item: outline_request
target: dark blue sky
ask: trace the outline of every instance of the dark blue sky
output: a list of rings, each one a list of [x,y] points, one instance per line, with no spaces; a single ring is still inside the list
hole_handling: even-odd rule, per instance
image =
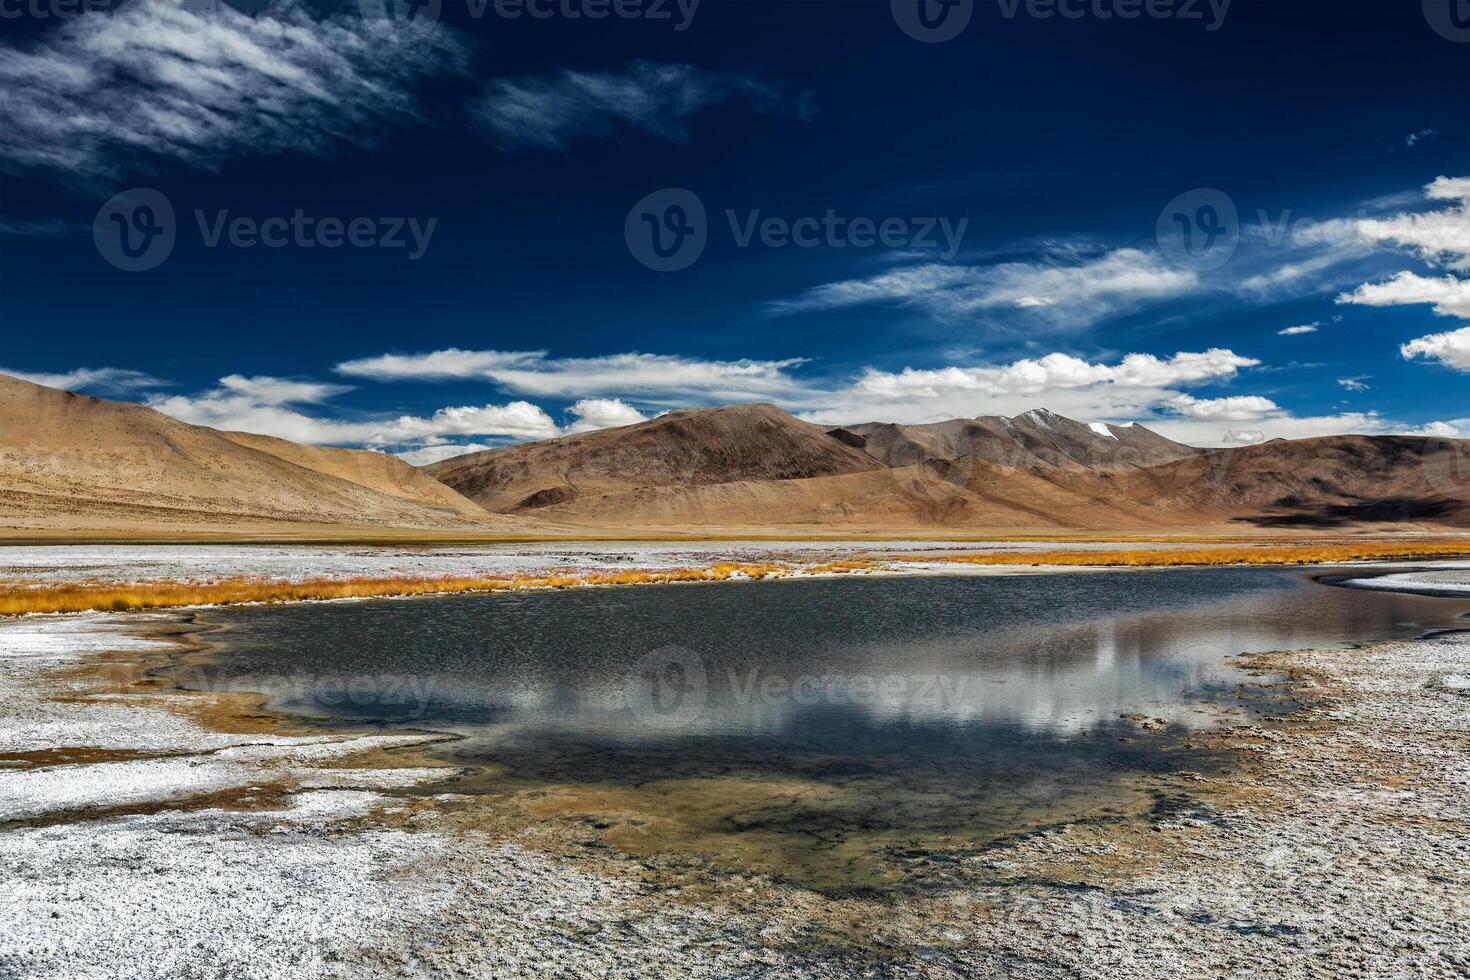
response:
[[[373,17],[382,0],[328,5],[138,2],[82,17],[30,0],[1,5],[0,102],[0,369],[151,404],[194,422],[411,452],[411,459],[638,417],[676,406],[762,398],[818,420],[917,420],[1048,407],[1089,420],[1139,421],[1203,445],[1339,431],[1416,430],[1470,436],[1470,229],[1470,43],[1417,2],[1291,3],[977,3],[957,37],[929,44],[908,35],[890,2],[705,2],[660,8],[669,18],[571,19],[558,1],[543,20],[445,0],[438,22],[392,26]],[[674,271],[648,269],[651,228],[697,227],[704,251],[673,256]],[[405,247],[323,247],[321,219],[357,220],[361,240],[405,240]],[[670,213],[665,188],[687,189],[706,214]],[[126,272],[121,229],[158,264]],[[814,232],[806,245],[787,244],[773,218]],[[214,227],[243,217],[242,237],[207,243]],[[258,225],[286,243],[242,247]],[[864,242],[863,225],[890,229],[888,244]]]

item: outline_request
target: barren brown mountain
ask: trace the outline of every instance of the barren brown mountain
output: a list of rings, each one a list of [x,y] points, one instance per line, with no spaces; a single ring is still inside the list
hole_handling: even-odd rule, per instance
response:
[[[145,406],[91,398],[0,375],[0,531],[22,528],[167,530],[227,528],[276,523],[432,528],[503,526],[514,522],[494,516],[395,457],[365,451],[311,447],[257,435],[224,432],[180,422]]]
[[[1338,436],[1205,451],[1173,442],[1139,425],[1084,424],[1041,409],[1011,418],[985,417],[919,425],[872,423],[825,429],[799,420],[767,404],[675,412],[637,425],[466,455],[431,465],[427,471],[492,511],[601,526],[698,527],[1000,528],[1004,529],[1337,528],[1349,526],[1470,526],[1470,442],[1403,436]]]

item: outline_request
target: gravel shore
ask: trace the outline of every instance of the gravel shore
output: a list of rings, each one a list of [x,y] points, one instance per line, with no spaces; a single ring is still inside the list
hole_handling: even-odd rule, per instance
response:
[[[1302,708],[1283,718],[1192,737],[1242,757],[1228,776],[1134,776],[1155,806],[1143,817],[1069,823],[976,850],[912,855],[912,887],[882,895],[837,896],[600,847],[594,828],[549,823],[510,831],[474,797],[414,790],[454,773],[424,766],[410,733],[383,738],[214,730],[208,698],[120,683],[165,640],[118,639],[119,617],[62,617],[0,625],[0,868],[0,975],[24,977],[885,976],[1087,977],[1318,976],[1465,977],[1470,960],[1470,636],[1453,634],[1362,649],[1276,653],[1245,661],[1263,674],[1288,675]]]

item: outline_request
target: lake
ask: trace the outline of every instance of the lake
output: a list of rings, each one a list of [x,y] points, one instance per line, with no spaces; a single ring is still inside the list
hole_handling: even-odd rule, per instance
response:
[[[434,790],[480,795],[536,819],[583,821],[616,847],[764,871],[826,889],[896,887],[912,881],[913,856],[967,848],[1060,820],[1117,818],[1169,805],[1138,791],[1129,778],[1148,772],[1217,769],[1230,761],[1191,746],[1192,732],[1290,707],[1273,684],[1230,665],[1236,653],[1403,638],[1458,625],[1467,601],[1341,589],[1315,582],[1306,570],[1219,568],[1038,575],[816,579],[731,584],[571,590],[208,610],[198,617],[210,648],[170,669],[175,681],[192,688],[265,691],[273,708],[330,725],[412,727],[457,733],[437,754],[471,772]]]

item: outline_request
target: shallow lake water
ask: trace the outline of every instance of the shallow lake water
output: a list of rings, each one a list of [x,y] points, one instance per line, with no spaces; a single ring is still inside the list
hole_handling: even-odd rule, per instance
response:
[[[425,728],[461,734],[438,753],[471,771],[442,790],[502,797],[539,819],[583,820],[627,850],[682,854],[834,889],[901,885],[922,855],[965,849],[1058,820],[1116,817],[1161,805],[1134,792],[1128,776],[1149,771],[1215,768],[1226,761],[1187,747],[1193,730],[1283,708],[1268,678],[1252,677],[1230,664],[1236,653],[1369,642],[1457,626],[1467,601],[1334,588],[1297,569],[1226,568],[984,577],[834,578],[757,583],[578,590],[211,610],[199,616],[210,649],[170,670],[185,687],[266,691],[274,708],[334,724]]]

